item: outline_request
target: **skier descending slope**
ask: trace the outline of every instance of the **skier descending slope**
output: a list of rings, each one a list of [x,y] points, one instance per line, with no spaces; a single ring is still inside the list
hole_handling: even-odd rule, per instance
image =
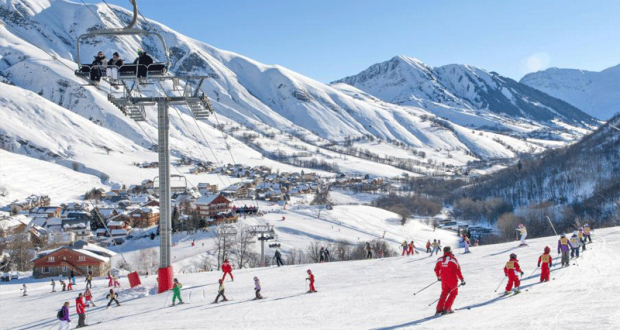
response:
[[[453,255],[450,247],[447,245],[444,249],[444,255],[438,259],[434,270],[438,280],[442,282],[442,292],[436,308],[436,315],[440,315],[454,312],[451,307],[458,293],[458,280],[461,279],[461,285],[465,285],[465,282],[461,272],[460,266],[457,260]]]
[[[527,246],[525,240],[527,236],[527,232],[526,228],[523,224],[519,224],[517,229],[515,230],[519,231],[520,235],[520,246]]]
[[[562,234],[560,239],[558,241],[558,254],[562,253],[561,263],[563,268],[565,265],[567,268],[570,264],[569,259],[569,255],[570,245],[569,241],[565,234]]]
[[[314,283],[315,279],[313,274],[309,268],[307,271],[308,277],[309,278],[305,279],[310,281],[309,286],[309,291],[306,293],[311,293],[318,292],[315,290]]]
[[[576,232],[575,231],[570,239],[571,253],[571,259],[577,257],[575,258],[579,258],[579,253],[581,246],[581,242],[578,237]]]
[[[550,273],[550,269],[552,266],[552,258],[550,255],[550,247],[546,246],[544,250],[544,254],[540,255],[539,259],[538,260],[538,268],[539,266],[540,268],[542,264],[540,282],[548,282],[549,280]]]
[[[509,294],[514,286],[514,290],[515,294],[521,293],[519,288],[520,286],[519,274],[523,277],[523,272],[520,267],[517,258],[516,254],[512,253],[510,256],[510,260],[506,263],[504,270],[505,274],[508,278],[508,283],[506,287],[506,291],[505,294]]]
[[[588,224],[585,224],[584,227],[584,237],[588,239],[588,243],[592,243],[591,236],[591,230]]]
[[[464,243],[464,254],[470,253],[469,246],[470,248],[470,241],[466,234],[463,234],[462,239],[462,243]]]
[[[222,280],[224,280],[225,279],[227,274],[229,274],[232,282],[234,279],[232,273],[232,266],[229,262],[227,258],[222,265],[221,268],[224,274],[223,275]]]
[[[182,284],[177,280],[179,279],[175,278],[173,288],[172,287],[173,293],[172,306],[175,306],[175,303],[177,299],[179,300],[179,304],[183,304],[184,303],[182,300],[181,296],[181,292]]]

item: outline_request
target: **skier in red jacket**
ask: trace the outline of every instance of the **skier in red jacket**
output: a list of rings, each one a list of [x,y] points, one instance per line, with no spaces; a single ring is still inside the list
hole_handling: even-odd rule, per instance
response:
[[[439,281],[442,281],[442,292],[436,308],[436,315],[442,314],[453,313],[451,307],[458,293],[458,280],[461,279],[461,285],[466,285],[462,275],[459,263],[452,253],[450,247],[447,246],[443,248],[444,255],[438,259],[434,270]]]
[[[229,274],[232,281],[234,281],[234,279],[232,273],[232,267],[227,259],[226,259],[222,265],[221,268],[224,273],[222,279],[223,281],[228,273]]]
[[[541,267],[541,263],[542,265],[540,282],[546,281],[547,283],[549,280],[550,273],[550,269],[552,266],[552,258],[550,255],[550,247],[546,246],[544,250],[544,254],[540,255],[539,259],[538,260],[538,267]]]
[[[512,253],[510,256],[510,260],[506,263],[504,270],[505,274],[508,278],[508,283],[506,287],[506,291],[505,294],[509,294],[514,286],[514,290],[515,294],[520,293],[520,281],[518,276],[520,273],[521,277],[524,274],[519,265],[516,254]]]
[[[83,295],[81,292],[78,297],[76,299],[76,314],[77,312],[79,318],[78,320],[78,324],[77,326],[78,328],[86,326],[85,321],[85,306],[83,300]]]
[[[307,280],[311,281],[310,282],[309,286],[309,290],[308,293],[318,292],[315,290],[314,283],[314,276],[310,269],[307,270],[308,276]]]

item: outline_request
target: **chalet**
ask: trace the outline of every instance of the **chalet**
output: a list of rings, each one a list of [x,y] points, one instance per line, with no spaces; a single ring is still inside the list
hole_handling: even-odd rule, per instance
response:
[[[35,207],[46,206],[50,206],[50,199],[47,195],[35,196],[37,195],[32,195],[22,201],[16,201],[10,204],[10,211],[13,213],[18,213],[23,211],[27,211]]]
[[[116,216],[120,214],[120,213],[117,209],[113,208],[98,208],[96,209],[103,219],[104,220],[108,221],[107,220]],[[92,217],[96,216],[95,209],[91,212]]]
[[[147,228],[156,225],[159,221],[160,216],[158,207],[143,207],[138,209],[134,210],[129,214],[130,222],[131,227],[136,228]]]
[[[59,206],[41,206],[30,209],[30,212],[29,212],[32,217],[39,216],[44,216],[48,218],[56,217],[60,217],[61,207]]]
[[[218,185],[216,184],[203,183],[199,183],[197,187],[198,187],[199,192],[203,195],[216,194],[218,191]]]
[[[199,215],[202,219],[207,219],[215,217],[218,213],[229,213],[231,209],[230,202],[226,197],[219,195],[210,195],[204,196],[196,200],[195,204]]]
[[[77,241],[73,243],[53,250],[39,252],[33,261],[34,265],[33,272],[33,278],[39,278],[65,276],[69,275],[72,270],[79,275],[85,276],[90,273],[95,277],[101,276],[107,273],[111,268],[111,258],[116,254],[110,250],[82,241]]]
[[[246,183],[237,183],[228,187],[221,191],[221,195],[227,197],[231,197],[239,199],[249,198],[249,189],[250,184]]]
[[[30,218],[24,215],[15,215],[17,216],[10,217],[0,220],[0,237],[6,237],[7,235],[11,235],[21,233],[26,230],[31,220]]]

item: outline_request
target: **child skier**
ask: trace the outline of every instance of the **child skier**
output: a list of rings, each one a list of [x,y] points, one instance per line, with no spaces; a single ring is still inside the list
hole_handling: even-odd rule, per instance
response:
[[[413,241],[410,241],[412,242],[408,244],[408,249],[407,254],[409,257],[410,253],[412,256],[414,253],[414,248]]]
[[[436,315],[451,313],[453,313],[451,307],[458,293],[458,280],[461,279],[461,285],[465,285],[465,282],[461,272],[460,266],[457,260],[452,253],[450,245],[444,248],[444,255],[437,260],[434,270],[438,280],[442,282],[442,292],[436,308]]]
[[[541,263],[542,264],[540,282],[548,282],[549,280],[550,273],[550,269],[552,266],[552,258],[550,255],[550,248],[551,247],[547,246],[544,248],[544,252],[543,254],[539,256],[538,263],[538,267],[541,267]]]
[[[581,243],[582,247],[582,251],[585,251],[586,249],[586,239],[584,233],[584,231],[582,227],[580,227],[578,231],[578,237]]]
[[[372,259],[372,248],[369,242],[366,242],[366,250],[367,252],[366,259]]]
[[[571,259],[577,257],[575,258],[579,258],[579,253],[581,246],[581,242],[578,237],[577,234],[577,232],[575,231],[570,239],[571,253]]]
[[[62,291],[66,291],[66,283],[61,279],[59,280],[61,285],[62,285]]]
[[[175,306],[175,303],[177,299],[179,300],[179,304],[183,304],[184,303],[182,300],[181,295],[181,291],[182,285],[178,280],[176,277],[174,280],[174,284],[172,289],[173,291],[173,299],[172,306]]]
[[[256,296],[254,300],[261,299],[263,298],[260,293],[261,289],[260,281],[259,281],[258,277],[255,276],[254,279],[255,288],[255,292]]]
[[[463,234],[462,239],[463,244],[464,242],[464,253],[470,253],[469,247],[470,245],[470,241],[466,234]]]
[[[116,275],[112,275],[112,279],[114,288],[119,287],[120,287],[120,282],[119,284],[118,279]]]
[[[113,280],[112,276],[110,272],[107,273],[107,278],[109,282],[108,283],[108,287],[112,287],[113,285]]]
[[[426,244],[426,253],[431,253],[431,244],[430,239],[429,239]]]
[[[584,236],[588,239],[588,243],[592,243],[591,236],[591,229],[588,224],[585,224],[584,227]]]
[[[407,251],[407,247],[408,245],[406,240],[401,244],[402,248],[402,252],[401,256],[404,256],[405,255]]]
[[[23,296],[27,296],[27,287],[25,283],[24,283],[22,288],[19,290],[23,291],[23,295],[22,293]]]
[[[91,303],[93,307],[97,307],[96,306],[92,300],[92,294],[90,290],[90,289],[87,288],[85,291],[84,296],[86,303],[86,307],[90,307]]]
[[[506,263],[504,270],[505,274],[508,278],[508,285],[507,283],[505,294],[509,294],[512,290],[514,284],[514,290],[515,294],[520,293],[520,281],[518,276],[520,273],[521,277],[524,274],[519,265],[516,254],[512,253],[510,256],[510,260]]]
[[[232,267],[227,258],[222,265],[221,268],[224,273],[222,279],[223,281],[228,273],[229,274],[232,282],[234,279],[232,273]]]
[[[51,279],[52,292],[56,292],[55,290],[55,286],[56,284],[54,280],[55,279]]]
[[[570,243],[568,238],[563,233],[558,241],[558,254],[562,253],[561,260],[562,267],[568,266],[570,265],[569,258]]]
[[[214,302],[214,303],[218,303],[219,298],[221,297],[224,299],[221,301],[228,301],[224,293],[225,292],[224,281],[223,279],[219,279],[219,285],[218,294]]]
[[[86,289],[91,289],[92,287],[92,274],[93,273],[89,272],[86,278]]]
[[[526,228],[523,224],[519,224],[517,229],[516,229],[520,234],[520,246],[527,246],[525,240],[527,236],[527,232]]]
[[[70,278],[67,279],[68,284],[67,286],[67,290],[72,290],[73,283],[72,282]]]
[[[106,309],[108,309],[110,306],[112,302],[114,302],[118,305],[116,306],[121,306],[117,299],[117,295],[118,294],[114,293],[113,289],[110,289],[109,294],[105,297],[109,299],[110,299],[107,305]]]
[[[314,283],[315,279],[313,274],[309,268],[307,271],[308,277],[309,278],[305,279],[310,281],[309,288],[308,294],[309,293],[313,293],[318,291],[315,290]]]
[[[438,254],[438,248],[439,246],[436,239],[434,239],[432,244],[432,248],[431,257],[434,253]]]

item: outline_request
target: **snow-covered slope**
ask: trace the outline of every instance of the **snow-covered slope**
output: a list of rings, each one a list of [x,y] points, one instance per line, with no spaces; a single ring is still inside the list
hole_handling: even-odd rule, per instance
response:
[[[554,127],[553,121],[559,121],[576,126],[596,125],[595,120],[575,107],[496,73],[465,65],[449,65],[433,68],[416,59],[403,56],[397,56],[388,61],[373,65],[359,74],[341,79],[335,82],[349,84],[385,101],[402,105],[411,105],[423,108],[462,125],[472,125],[476,127],[489,126],[497,126],[508,129],[515,123],[508,123],[508,118],[520,121],[532,120],[547,126]]]
[[[97,307],[87,308],[86,319],[93,329],[144,328],[170,328],[199,329],[214,325],[221,329],[454,329],[464,326],[489,329],[579,329],[595,325],[600,328],[611,329],[620,327],[619,316],[616,306],[620,303],[613,277],[620,269],[620,260],[615,257],[620,251],[620,231],[616,228],[595,230],[592,243],[580,259],[563,269],[556,266],[552,269],[550,282],[540,283],[536,262],[545,245],[557,245],[557,236],[527,241],[530,247],[518,248],[512,243],[476,247],[467,255],[457,254],[466,283],[461,288],[453,306],[459,310],[450,315],[434,318],[435,301],[440,295],[440,284],[436,284],[414,296],[413,293],[436,281],[433,270],[436,258],[423,256],[407,257],[242,270],[234,270],[235,282],[225,282],[228,302],[212,304],[217,291],[217,279],[221,277],[221,272],[175,275],[184,286],[182,294],[185,305],[168,307],[171,303],[169,294],[154,294],[155,277],[143,278],[143,287],[127,289],[127,280],[123,277],[119,297],[122,306],[105,309],[107,287],[104,279],[95,279],[93,294]],[[56,313],[64,301],[71,301],[71,320],[76,323],[74,300],[77,291],[50,293],[49,281],[29,283],[28,297],[20,297],[20,283],[0,285],[0,307],[5,314],[21,316],[4,318],[1,327],[9,329],[46,329],[57,324]],[[503,269],[510,253],[516,253],[524,273],[521,285],[522,293],[515,296],[502,297],[494,291],[504,276]],[[317,294],[306,294],[306,271],[309,267],[315,274]],[[254,301],[253,276],[260,277],[264,300]],[[500,287],[500,293],[505,286],[505,281]],[[570,302],[576,296],[578,301]]]
[[[620,65],[618,65],[599,72],[571,69],[550,68],[543,71],[528,74],[523,77],[520,82],[544,92],[552,96],[565,101],[593,116],[602,120],[606,120],[610,118],[620,111]]]
[[[0,205],[10,204],[13,200],[22,200],[34,193],[38,195],[48,195],[53,202],[78,200],[82,198],[84,193],[91,188],[98,188],[103,186],[99,177],[75,171],[66,167],[48,162],[6,151],[0,149],[0,187],[5,188],[8,194],[4,196],[0,196]]]

